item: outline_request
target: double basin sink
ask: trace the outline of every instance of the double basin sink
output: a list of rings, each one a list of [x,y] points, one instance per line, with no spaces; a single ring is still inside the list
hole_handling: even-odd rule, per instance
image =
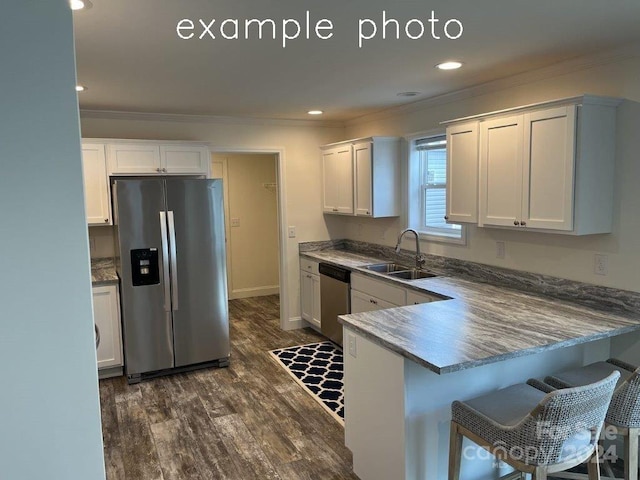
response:
[[[365,265],[362,268],[386,275],[393,278],[408,280],[413,280],[436,277],[437,275],[428,271],[394,263],[376,263],[378,264]]]

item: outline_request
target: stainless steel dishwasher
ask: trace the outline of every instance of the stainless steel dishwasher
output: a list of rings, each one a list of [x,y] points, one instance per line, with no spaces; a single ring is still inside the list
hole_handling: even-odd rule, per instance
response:
[[[324,263],[319,264],[321,295],[321,333],[337,344],[342,346],[343,342],[343,337],[342,326],[338,321],[338,315],[350,313],[350,271],[348,270]]]

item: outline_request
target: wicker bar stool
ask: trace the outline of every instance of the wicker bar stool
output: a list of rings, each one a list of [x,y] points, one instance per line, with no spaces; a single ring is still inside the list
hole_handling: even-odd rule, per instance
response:
[[[525,384],[518,384],[486,395],[462,402],[457,400],[452,403],[452,414],[449,459],[449,480],[459,480],[462,451],[462,438],[465,436],[520,472],[531,473],[534,480],[546,480],[548,474],[565,470],[589,460],[589,479],[594,480],[601,478],[597,461],[597,442],[615,386],[620,374],[614,371],[606,378],[592,384],[573,388],[555,390],[535,380],[530,380]]]
[[[618,434],[624,435],[624,452],[625,456],[624,473],[626,480],[638,480],[638,438],[640,434],[640,368],[621,361],[617,359],[610,359],[605,362],[597,362],[584,367],[567,371],[545,378],[545,382],[557,388],[563,388],[583,385],[605,377],[615,371],[620,372],[620,379],[614,392],[605,420],[607,424],[616,427]],[[614,476],[609,466],[605,464],[609,475]]]

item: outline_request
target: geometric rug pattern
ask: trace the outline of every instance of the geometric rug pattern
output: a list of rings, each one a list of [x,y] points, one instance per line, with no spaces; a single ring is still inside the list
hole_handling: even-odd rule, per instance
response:
[[[269,352],[278,363],[285,368],[294,379],[340,423],[344,424],[343,351],[330,341],[298,346],[274,350]]]

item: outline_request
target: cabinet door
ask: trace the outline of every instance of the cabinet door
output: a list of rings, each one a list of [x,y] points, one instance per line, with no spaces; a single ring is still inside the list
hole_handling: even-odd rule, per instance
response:
[[[454,223],[475,223],[478,219],[478,126],[476,121],[467,123],[456,125],[447,128],[447,180],[446,221]]]
[[[93,301],[95,329],[97,337],[97,352],[98,368],[113,367],[123,366],[123,361],[120,322],[119,303],[117,290],[117,286],[111,286],[93,287]]]
[[[159,147],[157,145],[139,144],[113,144],[108,146],[107,154],[108,166],[108,173],[111,175],[153,174],[162,173]]]
[[[480,181],[479,185],[480,193],[480,225],[513,226],[520,225],[522,206],[522,168],[523,146],[523,115],[518,115],[481,122],[480,143]]]
[[[399,306],[367,294],[353,289],[351,291],[351,313],[358,313],[379,310],[396,307]]]
[[[554,108],[525,114],[524,160],[522,222],[527,227],[569,231],[573,229],[574,169],[575,151],[576,105]]]
[[[182,145],[162,145],[160,148],[161,166],[164,173],[171,174],[208,175],[210,159],[209,151],[206,147]]]
[[[85,207],[88,225],[109,225],[112,223],[111,219],[108,180],[106,171],[105,148],[103,144],[83,144],[82,149],[83,174],[84,184]]]
[[[353,199],[353,165],[352,160],[351,145],[342,145],[330,149],[324,150],[322,154],[323,162],[323,211],[331,213],[353,214],[354,210]]]
[[[320,279],[319,275],[311,275],[312,279],[313,298],[312,305],[312,315],[311,322],[317,326],[317,327],[321,327],[321,298]]]
[[[407,298],[406,305],[415,305],[419,304],[428,303],[441,300],[440,298],[427,294],[420,293],[413,291],[407,290]]]
[[[313,295],[314,293],[312,276],[313,275],[301,270],[300,283],[301,313],[302,319],[309,321],[311,321],[313,317]]]
[[[373,184],[372,171],[372,144],[369,142],[356,144],[353,147],[353,155],[355,167],[356,202],[355,209],[355,214],[363,216],[372,216],[373,212],[373,193],[372,188]]]

